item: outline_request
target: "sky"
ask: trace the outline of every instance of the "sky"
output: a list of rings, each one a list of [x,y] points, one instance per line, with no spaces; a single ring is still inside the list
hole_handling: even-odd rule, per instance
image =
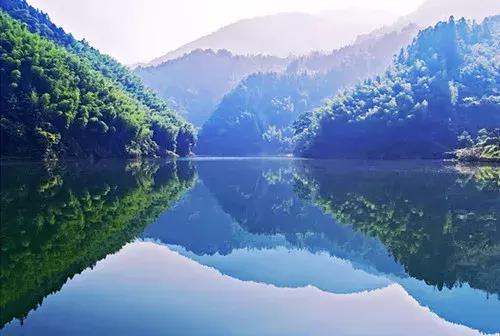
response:
[[[62,27],[79,39],[85,38],[90,44],[126,64],[149,61],[209,33],[241,19],[284,12],[295,11],[313,13],[355,6],[362,6],[391,12],[400,15],[408,14],[419,6],[424,0],[222,0],[51,0],[27,0],[30,4],[49,14],[54,23]]]

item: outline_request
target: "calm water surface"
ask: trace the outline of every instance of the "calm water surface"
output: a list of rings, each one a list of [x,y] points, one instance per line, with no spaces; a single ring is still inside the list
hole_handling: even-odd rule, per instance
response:
[[[93,164],[73,162],[51,168],[37,163],[2,163],[1,168],[1,214],[0,333],[4,335],[430,335],[478,335],[500,333],[500,167],[459,167],[436,162],[407,162],[314,161],[281,159],[202,159],[165,162],[101,162]]]

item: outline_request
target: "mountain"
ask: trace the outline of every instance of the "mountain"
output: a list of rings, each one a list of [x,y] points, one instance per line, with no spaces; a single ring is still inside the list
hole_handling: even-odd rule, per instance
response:
[[[427,0],[414,11],[407,15],[400,18],[393,24],[382,27],[368,34],[362,34],[357,37],[357,42],[366,38],[371,38],[375,35],[382,35],[401,28],[409,24],[414,24],[423,29],[430,27],[441,21],[447,21],[452,15],[456,18],[465,18],[469,20],[473,20],[480,22],[485,18],[489,16],[500,14],[500,2],[496,0],[479,0],[475,1],[465,0]]]
[[[482,24],[470,23],[463,19],[459,20],[451,19],[419,33],[418,37],[407,49],[402,51],[385,73],[341,93],[329,101],[320,109],[303,115],[294,126],[298,141],[296,149],[298,155],[311,157],[414,158],[440,158],[461,146],[457,137],[465,131],[475,136],[481,128],[490,129],[500,126],[500,90],[498,84],[500,80],[500,15],[486,19]]]
[[[23,0],[5,0],[0,3],[2,25],[0,66],[3,74],[1,96],[2,155],[27,156],[39,157],[44,156],[137,156],[141,155],[154,156],[171,154],[186,155],[190,153],[195,140],[194,128],[181,117],[170,109],[167,104],[143,84],[140,79],[112,58],[102,54],[84,41],[78,41],[51,22],[48,16],[30,6]]]
[[[244,56],[234,55],[226,50],[213,51],[197,49],[175,60],[170,60],[158,65],[153,66],[136,68],[135,72],[148,86],[152,88],[163,98],[170,102],[170,106],[183,113],[186,118],[196,126],[201,126],[209,117],[224,95],[234,88],[239,82],[250,74],[258,72],[281,71],[285,69],[289,59],[270,56]]]
[[[409,25],[400,31],[394,32],[362,41],[327,54],[316,53],[293,60],[289,65],[285,73],[253,74],[243,81],[232,91],[226,95],[200,132],[197,153],[209,155],[244,155],[289,153],[293,151],[292,130],[291,126],[298,116],[316,107],[324,99],[334,94],[337,90],[355,83],[385,69],[391,62],[393,55],[410,42],[417,33],[416,26]]]
[[[235,54],[245,55],[250,54],[256,55],[261,54],[285,57],[291,55],[302,55],[321,50],[330,51],[351,43],[357,35],[369,32],[383,25],[392,23],[398,18],[394,15],[386,12],[370,10],[363,8],[352,8],[343,10],[329,11],[318,14],[296,13],[284,13],[241,20],[221,28],[215,32],[200,38],[149,62],[146,66],[157,65],[182,56],[196,49],[211,49],[216,50],[225,49]]]
[[[451,16],[458,18],[462,18],[462,17],[480,22],[485,18],[492,15],[500,14],[500,2],[496,0],[479,0],[475,1],[465,0],[427,0],[418,8],[413,12],[399,20],[398,23],[404,25],[408,23],[413,23],[425,28],[426,27],[435,25],[437,22],[447,20]]]

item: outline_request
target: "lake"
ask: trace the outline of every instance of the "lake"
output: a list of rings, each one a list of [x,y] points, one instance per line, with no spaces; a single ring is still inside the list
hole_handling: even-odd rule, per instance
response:
[[[192,160],[131,162],[101,161],[96,163],[72,162],[49,166],[31,162],[17,163],[7,162],[1,164],[1,335],[401,335],[476,335],[500,333],[500,168],[491,166],[471,167],[431,161],[320,161],[277,158],[199,159]]]

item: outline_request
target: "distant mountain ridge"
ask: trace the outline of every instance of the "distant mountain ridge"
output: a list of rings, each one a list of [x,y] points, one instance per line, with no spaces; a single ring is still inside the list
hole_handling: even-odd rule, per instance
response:
[[[416,24],[420,29],[424,29],[430,26],[434,26],[438,21],[447,21],[452,15],[456,18],[465,18],[469,20],[473,20],[480,22],[484,19],[489,16],[500,14],[500,1],[496,0],[478,0],[474,1],[468,0],[427,0],[414,11],[409,14],[398,19],[395,23],[381,27],[367,34],[362,34],[357,37],[357,43],[366,38],[372,38],[376,35],[382,35],[401,28],[409,24]]]
[[[285,73],[262,73],[254,74],[245,79],[232,91],[226,95],[200,131],[197,147],[197,153],[207,155],[254,155],[284,153],[291,153],[293,145],[292,125],[298,116],[315,108],[326,98],[335,94],[337,90],[352,85],[361,80],[384,70],[390,63],[394,54],[411,41],[417,33],[417,26],[409,25],[400,31],[378,36],[326,54],[317,53],[295,59],[289,65]]]
[[[398,16],[384,11],[369,10],[361,8],[352,8],[341,10],[329,11],[318,14],[311,14],[298,12],[282,13],[241,20],[224,27],[208,35],[202,37],[151,61],[137,66],[150,66],[157,65],[182,56],[196,49],[225,49],[234,54],[245,55],[257,55],[261,54],[282,57],[286,57],[290,55],[304,55],[314,51],[328,51],[336,49],[351,43],[359,34],[367,33],[381,26],[390,24],[396,21]]]
[[[424,28],[435,25],[437,22],[446,20],[451,16],[458,18],[464,17],[464,18],[472,20],[481,21],[485,18],[492,15],[500,14],[500,1],[494,0],[477,0],[473,1],[469,0],[426,0],[418,9],[401,19],[396,23],[404,25],[411,22],[416,24]]]
[[[234,54],[245,55],[256,55],[260,54],[284,57],[291,55],[306,55],[312,52],[323,51],[327,52],[350,44],[359,36],[366,35],[378,30],[382,30],[387,33],[397,28],[401,28],[412,23],[424,28],[435,24],[452,16],[482,21],[485,17],[500,13],[500,1],[494,0],[427,0],[413,12],[403,17],[399,17],[387,12],[354,7],[341,10],[328,11],[318,14],[312,14],[295,12],[270,15],[240,20],[229,25],[223,27],[212,33],[197,39],[148,62],[131,65],[131,67],[157,65],[169,60],[181,57],[197,49],[226,49]]]
[[[345,64],[345,60],[356,54],[360,55],[369,53],[375,63],[381,58],[389,60],[399,49],[409,43],[417,34],[419,30],[417,25],[411,23],[403,27],[397,28],[384,34],[372,33],[364,35],[364,39],[357,39],[355,43],[332,51],[328,53],[316,52],[303,56],[291,59],[286,71],[288,73],[298,73],[302,72],[315,73],[326,73]]]
[[[170,106],[181,113],[196,126],[201,126],[209,117],[224,95],[230,91],[243,79],[253,73],[259,72],[284,71],[291,59],[262,55],[248,56],[234,55],[226,50],[217,50],[219,51],[197,49],[179,58],[167,61],[159,65],[147,67],[137,67],[134,72],[150,87],[154,89],[161,97],[170,102]]]

